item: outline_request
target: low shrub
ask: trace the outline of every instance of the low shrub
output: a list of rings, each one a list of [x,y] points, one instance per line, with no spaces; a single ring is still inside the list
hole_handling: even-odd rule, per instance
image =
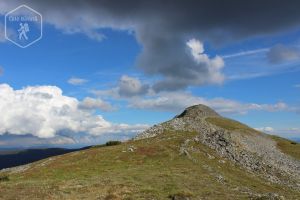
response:
[[[291,142],[292,145],[296,145],[298,143],[294,142]]]
[[[108,143],[107,141],[105,145],[108,146],[112,146],[121,144],[123,142],[117,141],[108,141]]]

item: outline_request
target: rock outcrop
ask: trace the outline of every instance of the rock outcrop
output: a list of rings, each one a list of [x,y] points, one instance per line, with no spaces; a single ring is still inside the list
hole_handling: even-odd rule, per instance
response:
[[[135,137],[135,140],[154,137],[165,132],[198,132],[197,136],[195,140],[210,147],[216,151],[220,156],[229,160],[236,164],[241,166],[251,172],[262,176],[272,182],[286,184],[296,188],[300,186],[300,161],[280,151],[277,147],[276,142],[267,135],[250,128],[246,130],[229,130],[213,124],[208,121],[206,118],[225,119],[209,107],[202,105],[197,105],[188,108],[171,120],[154,126]]]

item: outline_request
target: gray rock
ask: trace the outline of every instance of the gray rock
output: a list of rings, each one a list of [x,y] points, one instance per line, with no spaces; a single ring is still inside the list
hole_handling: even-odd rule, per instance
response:
[[[248,170],[260,175],[272,182],[281,183],[293,187],[300,188],[296,185],[300,183],[300,161],[293,158],[285,154],[278,149],[275,141],[271,139],[267,135],[262,133],[260,134],[254,131],[247,134],[236,131],[230,131],[214,125],[206,121],[206,117],[222,117],[207,106],[201,105],[197,105],[188,108],[182,113],[171,120],[157,125],[150,128],[137,136],[135,140],[153,137],[162,134],[167,131],[170,132],[187,132],[187,131],[200,133],[194,140],[194,141],[202,143],[215,150],[217,154],[247,169]],[[187,151],[183,145],[181,150],[185,155]],[[281,179],[282,175],[286,179]]]

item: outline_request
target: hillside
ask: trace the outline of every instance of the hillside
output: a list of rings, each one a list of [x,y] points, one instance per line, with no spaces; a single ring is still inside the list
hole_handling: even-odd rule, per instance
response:
[[[133,140],[114,146],[101,146],[46,159],[27,165],[6,170],[0,172],[0,199],[117,199],[267,199],[300,199],[299,167],[300,145],[296,143],[277,137],[266,135],[238,122],[224,118],[206,106],[199,105],[188,108],[181,114],[169,121],[155,126],[140,134]]]

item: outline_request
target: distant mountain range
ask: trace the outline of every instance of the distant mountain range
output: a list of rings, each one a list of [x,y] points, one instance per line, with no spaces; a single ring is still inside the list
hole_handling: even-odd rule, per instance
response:
[[[0,170],[6,168],[8,168],[26,164],[34,162],[43,159],[53,156],[61,155],[64,154],[80,150],[84,150],[84,149],[88,148],[87,146],[86,148],[76,149],[55,148],[35,149],[29,149],[25,150],[19,149],[0,149]]]

